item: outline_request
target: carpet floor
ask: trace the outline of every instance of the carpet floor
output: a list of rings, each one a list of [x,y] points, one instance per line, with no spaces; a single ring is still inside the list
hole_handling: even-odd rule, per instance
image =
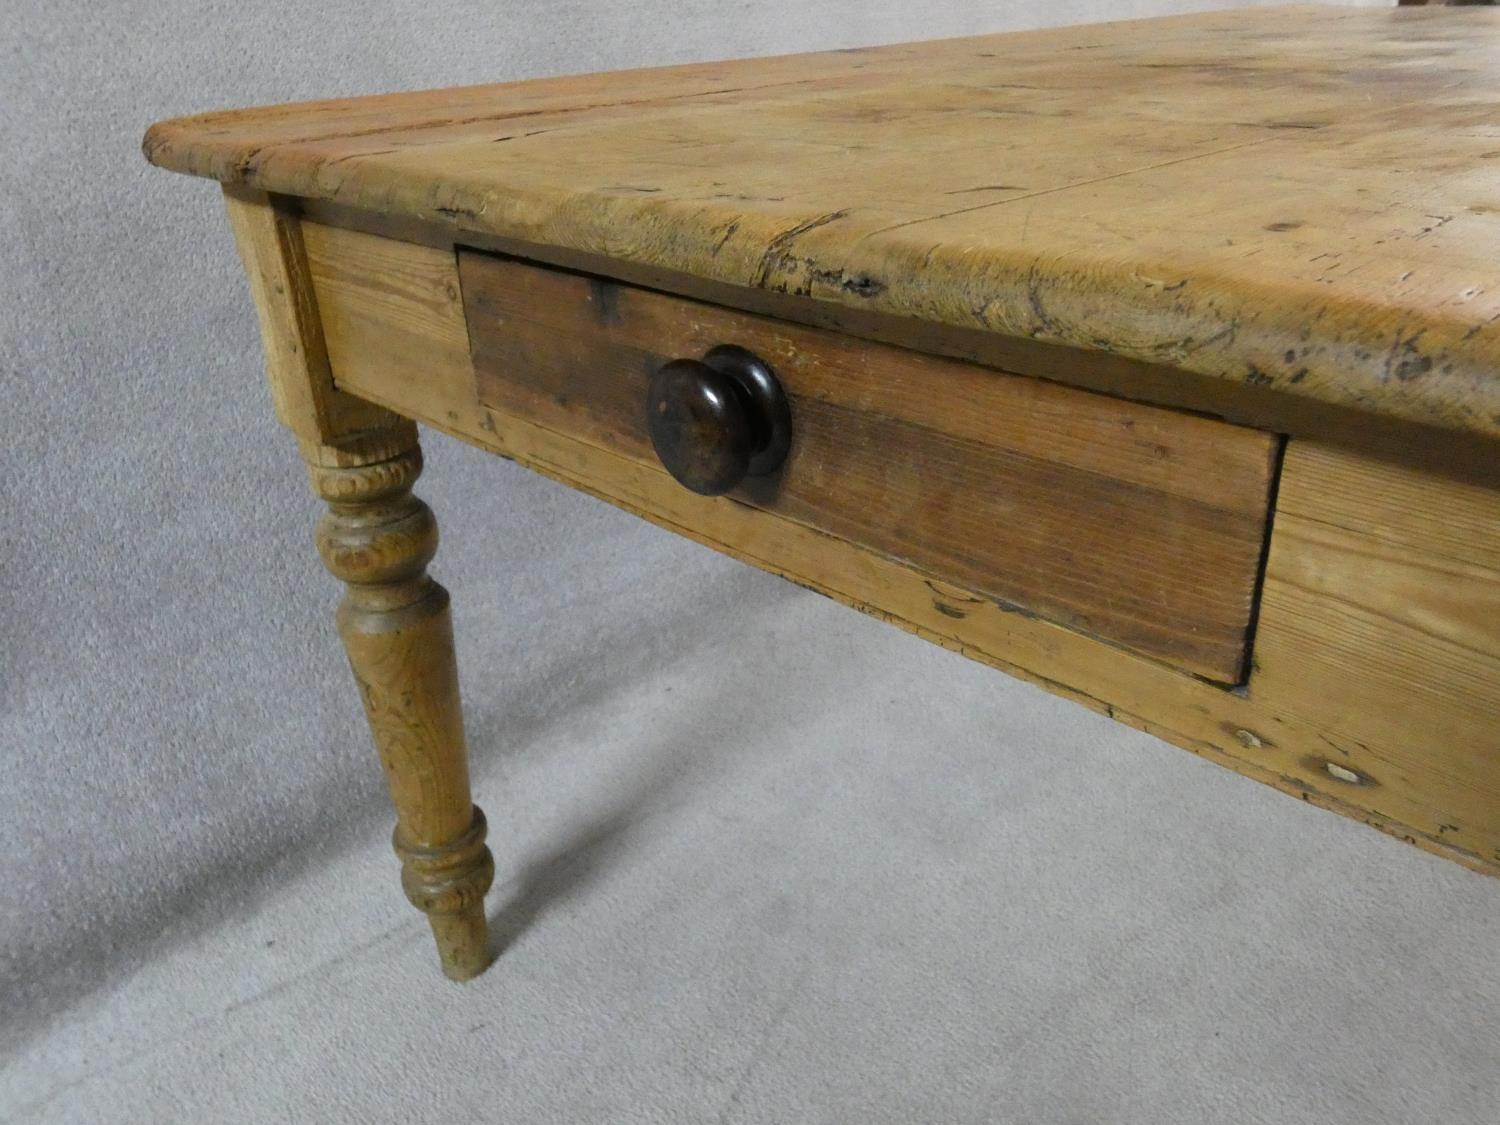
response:
[[[1500,884],[1285,796],[439,436],[424,437],[429,467],[418,487],[444,528],[435,574],[452,590],[477,799],[487,811],[499,874],[489,901],[502,954],[485,976],[462,987],[441,978],[424,921],[400,895],[388,804],[331,622],[337,592],[310,545],[317,512],[292,442],[272,419],[253,314],[214,187],[147,168],[138,143],[153,119],[214,107],[923,38],[1227,5],[1224,0],[1056,0],[1026,4],[869,0],[451,1],[439,9],[377,0],[57,3],[10,21],[0,47],[0,263],[0,1122],[165,1124],[179,1122],[851,1123],[1493,1125],[1500,1120]]]

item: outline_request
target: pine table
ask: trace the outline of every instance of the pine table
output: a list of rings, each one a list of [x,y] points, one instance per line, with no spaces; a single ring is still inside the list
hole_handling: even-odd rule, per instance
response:
[[[422,466],[414,421],[444,431],[1300,797],[1492,874],[1500,861],[1500,13],[1474,9],[1248,11],[210,113],[156,124],[144,142],[151,163],[220,181],[260,320],[272,395],[328,508],[316,537],[327,568],[348,586],[337,619],[393,797],[405,893],[429,916],[447,975],[467,979],[489,963],[482,901],[495,870],[469,788],[447,593],[425,573],[438,543],[433,513],[410,492]]]

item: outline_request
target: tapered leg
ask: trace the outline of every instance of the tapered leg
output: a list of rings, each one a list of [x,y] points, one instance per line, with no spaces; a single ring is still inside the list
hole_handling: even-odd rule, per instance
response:
[[[348,585],[336,617],[396,810],[395,849],[402,862],[402,883],[410,902],[428,915],[446,976],[460,981],[478,975],[490,961],[482,900],[494,876],[483,813],[472,804],[447,591],[425,573],[439,541],[432,511],[410,491],[423,466],[414,427],[404,424],[339,446],[303,444],[313,486],[329,507],[317,530],[318,549],[328,570]]]

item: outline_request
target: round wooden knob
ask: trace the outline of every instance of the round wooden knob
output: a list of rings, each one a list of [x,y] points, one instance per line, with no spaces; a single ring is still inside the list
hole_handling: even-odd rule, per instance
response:
[[[653,446],[664,467],[680,484],[701,495],[716,496],[734,489],[745,477],[769,474],[783,463],[790,445],[791,422],[788,401],[771,368],[747,349],[723,344],[710,350],[701,360],[675,359],[662,366],[651,379],[648,400],[648,427]]]

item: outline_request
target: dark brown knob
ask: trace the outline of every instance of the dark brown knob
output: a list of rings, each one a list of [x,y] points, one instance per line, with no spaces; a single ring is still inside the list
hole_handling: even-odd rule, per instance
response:
[[[788,401],[771,368],[747,349],[723,344],[710,350],[701,360],[675,359],[662,366],[651,379],[648,400],[648,427],[653,446],[664,467],[681,484],[699,494],[713,496],[733,490],[745,477],[769,474],[783,463],[790,445],[791,422]]]

